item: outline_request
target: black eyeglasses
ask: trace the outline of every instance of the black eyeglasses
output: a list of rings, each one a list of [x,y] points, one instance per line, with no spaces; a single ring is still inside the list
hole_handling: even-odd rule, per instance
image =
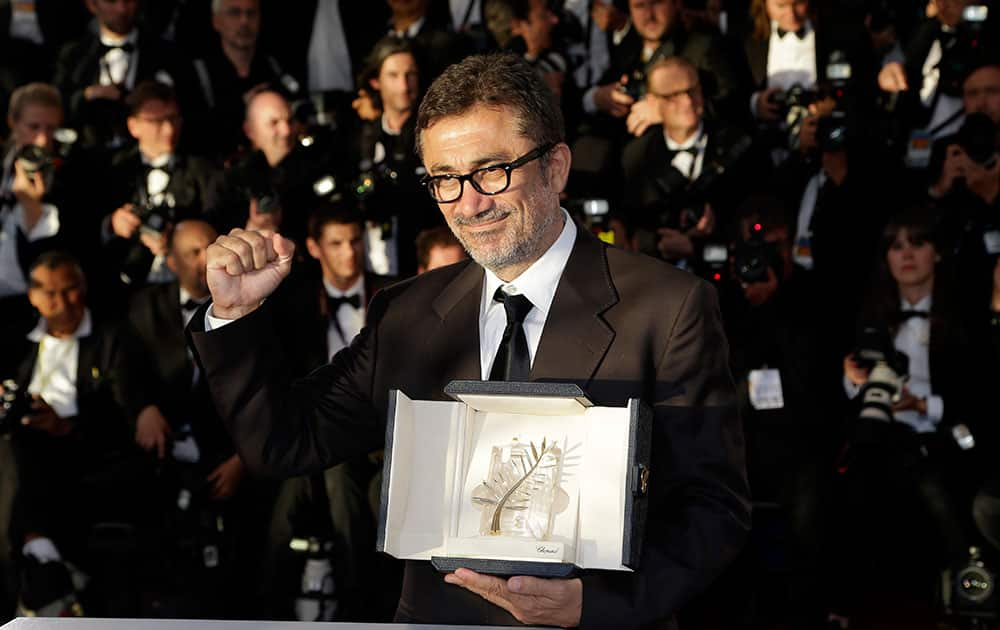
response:
[[[464,175],[452,175],[424,176],[421,182],[427,189],[433,199],[439,203],[450,203],[458,201],[463,194],[464,182],[468,181],[477,192],[486,195],[498,195],[510,187],[512,171],[546,154],[554,147],[556,143],[549,143],[540,146],[509,163],[492,165],[478,169]]]

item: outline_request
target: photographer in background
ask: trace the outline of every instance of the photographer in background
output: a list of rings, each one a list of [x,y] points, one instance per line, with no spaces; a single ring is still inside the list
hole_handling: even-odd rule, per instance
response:
[[[955,302],[949,299],[947,278],[939,272],[942,258],[934,241],[932,216],[923,209],[912,209],[894,217],[883,231],[878,269],[871,294],[864,304],[857,349],[844,359],[843,384],[850,404],[847,423],[849,445],[838,464],[843,504],[833,530],[832,620],[847,628],[847,620],[863,604],[860,595],[885,596],[884,589],[900,585],[874,584],[863,576],[881,575],[889,563],[894,573],[905,572],[918,578],[916,585],[903,580],[904,588],[930,589],[941,569],[967,561],[971,530],[971,488],[962,483],[974,452],[976,421],[983,416],[977,403],[984,386],[977,347],[982,340],[969,339],[955,311]],[[922,524],[911,514],[914,509],[930,518]],[[893,541],[904,541],[903,561]],[[912,554],[915,544],[923,553]]]
[[[137,288],[147,283],[161,283],[173,280],[173,275],[166,263],[169,230],[181,220],[201,217],[216,204],[222,176],[215,166],[205,159],[183,154],[177,150],[183,124],[182,114],[173,89],[163,83],[145,82],[137,86],[127,99],[130,112],[127,121],[128,132],[137,143],[112,157],[105,207],[117,208],[103,220],[102,239],[105,244],[109,267],[127,287]]]
[[[56,132],[63,122],[63,109],[58,91],[51,84],[33,83],[16,89],[10,99],[8,123],[12,134],[3,149],[2,174],[0,178],[0,309],[4,314],[0,331],[18,330],[32,318],[33,312],[27,302],[28,270],[36,257],[44,251],[55,247],[60,240],[66,241],[71,231],[66,227],[74,221],[71,213],[61,212],[68,203],[68,176],[57,151]]]
[[[326,133],[307,134],[293,117],[288,100],[280,93],[266,86],[252,91],[248,97],[243,131],[252,146],[250,151],[238,157],[225,173],[223,188],[219,203],[211,214],[213,223],[219,232],[224,234],[237,227],[252,230],[268,229],[278,231],[300,244],[299,252],[304,252],[308,215],[320,197],[348,194],[349,152],[334,150],[336,145]]]
[[[362,78],[380,106],[382,113],[378,120],[362,122],[356,142],[357,152],[355,184],[353,194],[362,208],[364,216],[364,233],[367,256],[365,268],[381,275],[404,276],[413,275],[417,268],[413,241],[421,229],[440,224],[439,214],[419,182],[425,171],[414,151],[416,111],[420,96],[420,73],[417,56],[409,41],[387,36],[377,44],[369,58],[366,71]]]
[[[732,220],[731,214],[736,205],[762,175],[758,172],[763,161],[753,159],[748,136],[723,124],[706,121],[703,95],[698,72],[694,65],[681,57],[670,57],[656,62],[649,71],[647,97],[657,103],[662,124],[653,126],[641,137],[629,143],[622,157],[625,186],[624,205],[631,231],[638,236],[640,250],[701,272],[701,245],[715,230],[719,220]]]

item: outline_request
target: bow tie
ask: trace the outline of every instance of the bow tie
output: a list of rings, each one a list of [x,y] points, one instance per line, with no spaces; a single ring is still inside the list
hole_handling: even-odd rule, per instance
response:
[[[196,310],[202,305],[202,302],[195,301],[194,299],[189,299],[181,305],[182,310],[188,312]]]
[[[103,56],[113,50],[120,50],[126,54],[130,54],[135,51],[135,46],[132,42],[128,42],[118,45],[111,45],[102,43],[101,44],[101,55]]]
[[[777,28],[777,32],[779,39],[783,39],[787,34],[793,34],[800,40],[804,39],[807,33],[807,30],[805,26],[801,26],[797,31],[788,31],[779,27]]]
[[[919,310],[902,310],[900,314],[900,322],[905,321],[911,318],[917,318],[928,319],[930,314],[927,311]]]
[[[331,316],[335,315],[340,307],[346,303],[356,309],[361,308],[361,296],[358,294],[354,294],[349,296],[331,296],[327,295],[327,301],[328,311]]]
[[[694,158],[698,157],[699,151],[698,146],[694,145],[686,148],[674,149],[671,150],[672,154],[675,155],[681,153],[687,153]]]

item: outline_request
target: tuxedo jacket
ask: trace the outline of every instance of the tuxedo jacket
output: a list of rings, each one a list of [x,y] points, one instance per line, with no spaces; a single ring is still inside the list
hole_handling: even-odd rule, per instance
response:
[[[75,425],[69,436],[57,438],[33,429],[15,429],[11,442],[20,474],[18,517],[26,531],[48,531],[61,508],[52,501],[53,483],[64,485],[69,478],[77,482],[114,477],[124,473],[124,463],[131,460],[136,451],[133,441],[134,421],[144,402],[146,383],[138,377],[136,370],[138,360],[134,338],[119,326],[100,325],[95,320],[93,333],[79,339],[79,354],[76,378],[78,414],[69,420]],[[24,391],[30,383],[37,359],[39,345],[21,335],[6,340],[2,356],[4,378],[13,378]]]
[[[711,203],[717,216],[721,218],[731,213],[757,183],[764,181],[767,175],[767,161],[755,155],[749,136],[735,128],[707,122],[703,125],[707,139],[700,176],[689,183],[685,175],[670,164],[676,153],[666,146],[662,125],[651,126],[644,135],[631,141],[623,151],[622,164],[625,180],[624,206],[634,222],[641,225],[645,223],[639,214],[651,206],[669,206],[673,202],[685,203],[691,190],[705,191],[696,195]]]
[[[175,282],[149,286],[135,294],[131,299],[128,318],[144,353],[145,360],[137,368],[146,373],[149,382],[150,402],[159,408],[175,431],[188,423],[200,448],[204,465],[211,468],[235,453],[232,443],[214,408],[203,377],[193,384],[195,364],[189,355],[185,338],[179,290],[179,284]]]
[[[749,501],[744,469],[742,436],[715,292],[709,285],[660,261],[608,247],[580,229],[555,294],[529,377],[533,381],[557,381],[578,384],[596,404],[621,406],[631,397],[641,398],[654,409],[649,512],[640,569],[634,573],[583,571],[582,627],[663,627],[674,613],[716,576],[740,549],[749,528]],[[248,468],[283,477],[311,472],[383,446],[389,391],[396,388],[417,399],[448,400],[442,389],[452,380],[481,378],[478,322],[485,272],[477,264],[467,261],[427,273],[378,293],[369,308],[367,326],[348,348],[306,378],[292,383],[284,366],[280,343],[270,331],[272,316],[267,300],[256,312],[217,331],[204,332],[204,318],[198,314],[188,329],[219,409]],[[428,562],[408,561],[397,619],[450,624],[514,623],[513,617],[468,591],[447,585]]]

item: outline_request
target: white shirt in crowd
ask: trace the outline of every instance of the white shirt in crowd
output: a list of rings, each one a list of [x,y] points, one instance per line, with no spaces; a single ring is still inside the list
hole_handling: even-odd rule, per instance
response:
[[[308,51],[308,85],[310,92],[339,91],[354,92],[354,83],[352,68],[352,62],[348,48],[338,0],[318,0]]]
[[[105,33],[100,34],[100,42],[106,46],[117,46],[105,53],[100,62],[99,85],[124,85],[130,89],[135,85],[139,54],[139,50],[133,50],[129,53],[118,47],[127,44],[136,45],[138,40],[138,31],[134,29],[126,36],[118,37]]]
[[[671,164],[691,181],[695,180],[701,175],[708,138],[704,131],[703,123],[699,123],[697,130],[692,136],[682,143],[678,143],[671,139],[665,130],[664,139],[669,150],[677,152],[671,160]],[[697,152],[693,155],[687,151],[692,150]]]
[[[328,326],[327,335],[327,350],[330,358],[347,346],[362,329],[365,321],[365,292],[364,275],[362,274],[351,288],[344,291],[339,290],[324,279],[323,284],[327,295],[331,297],[350,297],[356,295],[360,297],[360,305],[357,309],[348,304],[341,304],[335,313],[330,313],[336,320],[336,325],[331,321]]]
[[[940,72],[939,65],[942,59],[943,52],[940,40],[935,40],[922,67],[922,73],[923,81],[920,87],[920,94],[921,103],[926,107],[933,107],[930,121],[925,129],[933,140],[957,132],[963,121],[961,113],[964,109],[963,101],[959,97],[938,93],[938,88],[940,80]]]
[[[902,322],[894,340],[895,348],[909,357],[909,380],[905,386],[914,397],[927,399],[927,415],[921,414],[915,410],[893,412],[895,420],[909,426],[918,433],[933,433],[943,416],[944,408],[943,400],[940,396],[932,394],[929,359],[930,329],[930,319],[926,317],[909,317]],[[913,310],[930,313],[932,297],[928,296],[911,305],[902,299],[901,308],[905,311]],[[860,388],[844,378],[845,392],[853,399],[859,393]]]
[[[24,233],[28,243],[55,236],[60,229],[60,220],[58,208],[51,204],[43,204],[41,216],[29,232],[26,226],[24,210],[20,203],[16,203],[12,206],[0,208],[0,298],[26,293],[28,287],[24,277],[26,271],[20,267],[17,232]],[[8,196],[13,180],[13,151],[6,156],[3,171],[6,175],[0,185],[0,191],[4,196]]]
[[[92,333],[92,321],[89,309],[87,309],[76,331],[69,338],[57,338],[48,334],[46,321],[41,319],[32,331],[28,333],[27,338],[38,345],[38,355],[27,391],[32,394],[36,394],[52,407],[56,414],[64,418],[76,416],[79,412],[77,401],[77,378],[79,355],[79,339],[88,336]]]

